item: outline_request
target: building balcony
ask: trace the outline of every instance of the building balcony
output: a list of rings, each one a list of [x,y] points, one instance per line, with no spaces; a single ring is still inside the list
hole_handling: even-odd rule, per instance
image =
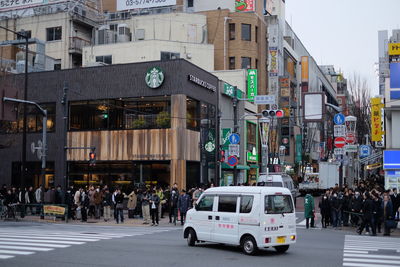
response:
[[[92,43],[91,42],[87,40],[83,39],[79,37],[70,37],[69,40],[69,53],[71,54],[75,54],[82,55],[82,51],[83,47],[88,46]]]

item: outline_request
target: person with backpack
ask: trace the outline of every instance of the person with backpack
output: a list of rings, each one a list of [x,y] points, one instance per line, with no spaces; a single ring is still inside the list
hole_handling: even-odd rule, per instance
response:
[[[174,218],[173,222],[176,226],[177,216],[177,212],[179,195],[177,187],[177,184],[174,184],[173,188],[171,189],[169,201],[170,212],[169,213],[169,223],[172,223],[172,217]]]

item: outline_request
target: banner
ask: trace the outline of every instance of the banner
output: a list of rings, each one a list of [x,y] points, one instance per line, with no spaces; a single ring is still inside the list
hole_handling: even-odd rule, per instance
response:
[[[391,56],[396,55],[400,55],[400,43],[389,43],[388,46],[388,54]]]
[[[301,80],[302,92],[308,92],[309,74],[309,60],[308,56],[302,56],[301,59]]]
[[[44,4],[44,0],[1,0],[0,3],[0,11],[2,11],[20,8],[24,8],[37,5]]]
[[[372,133],[371,141],[377,142],[382,140],[383,131],[382,128],[382,111],[381,113],[382,105],[381,101],[382,102],[381,98],[371,98],[371,135]]]
[[[176,0],[117,0],[117,11],[136,9],[149,8],[167,6],[176,5]]]
[[[255,11],[255,0],[235,0],[235,11],[238,12],[244,12]]]
[[[257,69],[250,69],[248,70],[247,81],[247,97],[248,101],[253,101],[255,96],[257,96]]]
[[[296,160],[295,158],[296,163],[301,163],[302,161],[302,136],[303,135],[299,134],[297,135],[296,136]]]
[[[43,207],[44,211],[44,214],[49,214],[60,215],[64,215],[65,213],[65,207],[57,206],[48,205],[44,205]]]
[[[260,122],[259,130],[260,128],[260,140],[262,147],[268,147],[268,143],[270,127],[270,119],[265,119]]]
[[[277,55],[278,51],[277,47],[270,47],[269,50],[270,55],[269,56],[269,76],[271,77],[278,76],[278,62]]]

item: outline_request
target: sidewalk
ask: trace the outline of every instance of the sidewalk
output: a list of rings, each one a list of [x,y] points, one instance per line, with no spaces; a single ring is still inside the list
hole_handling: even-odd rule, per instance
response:
[[[22,218],[18,216],[17,221],[29,222],[50,223],[60,224],[77,225],[88,225],[92,224],[98,226],[114,226],[133,227],[131,226],[138,227],[151,227],[151,222],[148,224],[143,224],[143,219],[137,216],[133,219],[128,218],[128,213],[124,214],[124,223],[117,224],[113,217],[110,221],[105,222],[103,218],[99,219],[92,219],[88,218],[87,222],[82,222],[79,220],[69,220],[66,222],[60,218],[56,218],[55,220],[53,216],[47,216],[46,215],[44,219],[40,219],[40,216],[33,216],[29,215]],[[163,218],[159,220],[159,227],[175,227],[174,223],[169,223],[169,219],[168,215]],[[180,222],[178,219],[176,226],[181,226]]]

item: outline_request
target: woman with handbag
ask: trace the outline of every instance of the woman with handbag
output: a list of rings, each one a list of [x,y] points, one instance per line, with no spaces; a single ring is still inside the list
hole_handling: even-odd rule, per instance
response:
[[[159,215],[158,210],[160,203],[160,199],[155,190],[153,190],[150,199],[150,206],[152,222],[152,226],[158,226],[159,222]]]
[[[384,236],[390,236],[390,230],[395,224],[395,222],[393,216],[393,205],[387,193],[385,193],[384,196],[381,207],[383,212],[384,233]]]

